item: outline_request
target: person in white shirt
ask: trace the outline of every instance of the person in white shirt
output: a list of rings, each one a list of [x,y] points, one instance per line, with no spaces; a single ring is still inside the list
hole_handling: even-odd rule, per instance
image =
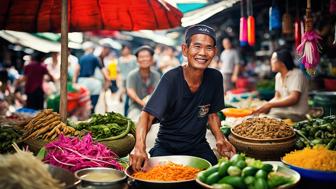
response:
[[[304,75],[302,71],[296,68],[293,62],[293,59],[289,51],[285,49],[281,49],[273,52],[271,59],[272,72],[277,72],[275,79],[275,96],[268,102],[256,110],[254,113],[258,114],[261,113],[267,113],[271,116],[279,118],[288,118],[294,121],[299,121],[305,119],[305,116],[308,111],[308,82]]]
[[[237,81],[240,67],[240,61],[238,52],[233,46],[230,39],[225,37],[222,41],[223,46],[225,50],[221,53],[220,58],[221,67],[220,69],[223,76],[224,82],[223,80],[224,86],[224,93],[225,93],[229,90],[233,89],[234,87],[235,82]]]

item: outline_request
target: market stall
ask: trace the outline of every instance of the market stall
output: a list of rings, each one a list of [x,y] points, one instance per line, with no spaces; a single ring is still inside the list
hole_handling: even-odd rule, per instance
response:
[[[204,159],[192,156],[166,156],[150,158],[141,171],[135,171],[129,163],[128,155],[135,145],[135,123],[126,117],[114,112],[103,114],[94,114],[87,120],[75,122],[71,120],[65,120],[65,109],[71,112],[73,107],[84,106],[87,101],[79,103],[88,96],[81,96],[80,90],[69,93],[62,91],[63,99],[61,108],[62,116],[56,111],[60,108],[46,109],[28,116],[19,114],[0,118],[0,153],[13,153],[0,156],[0,188],[12,188],[19,185],[23,188],[142,188],[188,188],[235,189],[324,188],[331,188],[335,186],[336,178],[336,124],[334,92],[312,92],[313,106],[323,108],[321,112],[309,113],[306,120],[298,122],[288,119],[274,118],[266,115],[258,116],[253,114],[254,110],[265,103],[274,96],[274,81],[258,82],[255,89],[248,89],[250,84],[244,84],[245,88],[233,90],[226,94],[226,108],[217,113],[222,121],[221,131],[237,149],[237,154],[230,158],[226,157],[218,157],[218,164],[212,165]],[[254,30],[254,23],[253,12],[249,11],[250,29]],[[249,44],[253,47],[255,40],[250,30],[250,37]],[[27,148],[30,152],[22,151],[18,147]],[[302,64],[310,69],[308,61]],[[14,23],[4,28],[17,26]],[[63,66],[63,76],[65,72],[67,66]],[[275,5],[270,12],[274,15]],[[76,27],[70,24],[70,29]],[[62,35],[67,35],[66,29]],[[29,170],[33,174],[26,174]],[[63,44],[67,41],[65,36]],[[65,102],[66,97],[70,103]],[[12,3],[7,3],[10,8]],[[63,57],[62,62],[67,62]],[[250,9],[253,3],[249,3]],[[65,79],[62,85],[66,85]]]

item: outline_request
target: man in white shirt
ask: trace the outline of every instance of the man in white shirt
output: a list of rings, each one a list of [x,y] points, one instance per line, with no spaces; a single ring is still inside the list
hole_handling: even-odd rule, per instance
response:
[[[304,119],[305,115],[308,111],[308,82],[301,70],[295,68],[292,57],[289,51],[285,49],[281,49],[276,51],[272,54],[271,63],[273,72],[277,72],[275,79],[275,96],[271,100],[254,112],[257,113],[269,113],[269,115],[279,118],[288,118],[294,121],[299,121]]]

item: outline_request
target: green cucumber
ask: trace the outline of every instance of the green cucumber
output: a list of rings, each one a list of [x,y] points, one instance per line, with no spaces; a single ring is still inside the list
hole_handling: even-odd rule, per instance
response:
[[[246,167],[242,170],[242,175],[243,177],[250,176],[254,176],[258,170],[258,169],[254,167],[248,167],[250,166]]]
[[[265,179],[261,178],[256,178],[255,182],[254,183],[254,188],[257,189],[268,189],[268,185]]]
[[[213,173],[209,176],[206,178],[206,183],[210,185],[217,183],[221,177],[220,177],[218,172],[215,172]]]
[[[228,184],[232,186],[236,189],[236,188],[240,189],[244,189],[246,187],[244,181],[242,177],[236,176],[227,176],[223,178],[217,183],[223,184],[225,184],[223,183]]]
[[[217,165],[211,167],[204,171],[204,176],[207,177],[214,173],[218,171],[219,167],[218,163]]]
[[[205,175],[205,171],[202,171],[197,174],[197,178],[201,181],[205,183],[207,178]]]
[[[273,166],[270,164],[263,164],[262,168],[261,169],[268,173],[272,171],[273,170]]]
[[[254,181],[255,181],[255,177],[251,176],[248,176],[244,178],[244,183],[247,185],[253,185]]]
[[[255,177],[260,178],[266,179],[268,174],[267,172],[261,169],[262,170],[258,170],[255,175]]]
[[[235,165],[241,169],[244,169],[247,165],[248,164],[244,161],[246,160],[239,160]]]
[[[234,189],[234,187],[228,184],[215,184],[211,186],[214,188],[212,189]]]
[[[219,171],[218,169],[219,174],[221,177],[226,175],[227,173],[228,168],[233,164],[230,162],[222,162],[219,167]]]
[[[229,166],[228,170],[227,171],[230,176],[240,176],[241,174],[241,169],[239,167],[235,166]]]
[[[240,160],[246,161],[245,160],[245,155],[243,154],[235,154],[235,155],[231,157],[230,161],[234,163],[235,164]]]

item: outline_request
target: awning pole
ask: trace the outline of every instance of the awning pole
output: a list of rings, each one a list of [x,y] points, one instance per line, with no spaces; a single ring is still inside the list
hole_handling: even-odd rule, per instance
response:
[[[68,13],[68,0],[62,0],[62,6],[61,35],[61,65],[60,86],[60,110],[61,120],[65,123],[66,123],[67,115],[67,83],[68,63]]]

